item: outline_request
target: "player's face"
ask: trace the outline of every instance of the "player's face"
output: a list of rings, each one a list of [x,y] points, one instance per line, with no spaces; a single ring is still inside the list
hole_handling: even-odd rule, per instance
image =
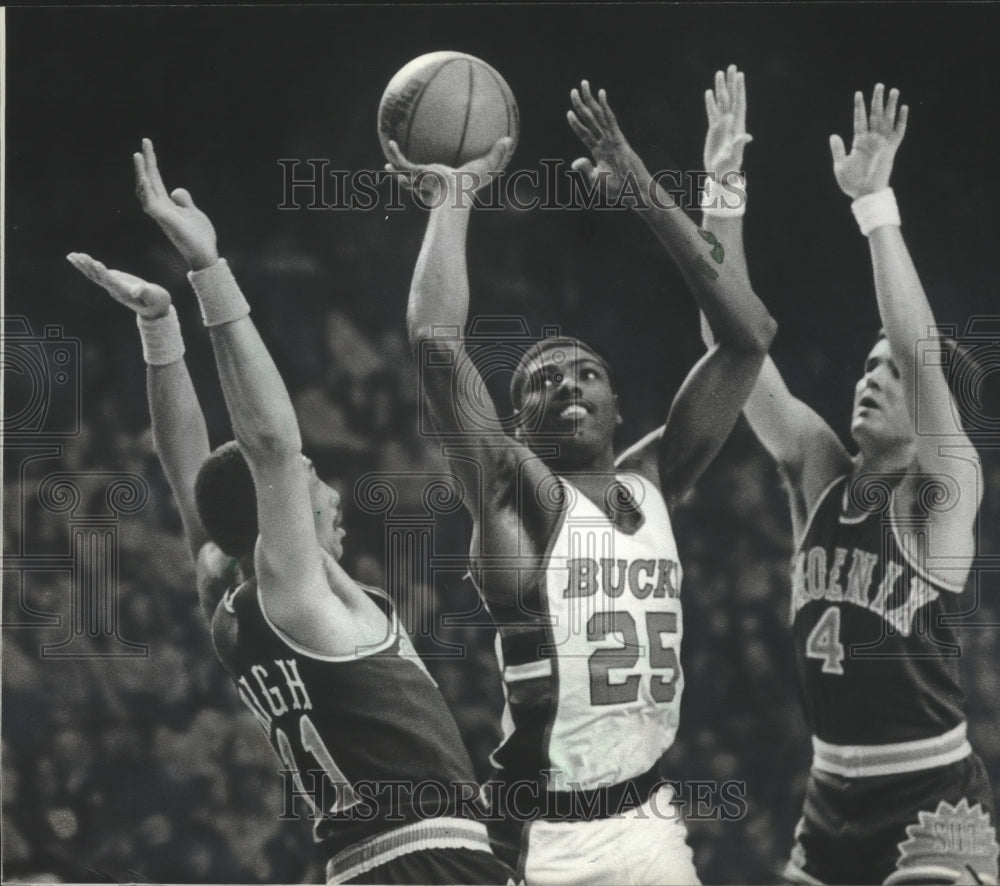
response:
[[[339,560],[344,554],[343,541],[346,532],[342,527],[343,512],[339,492],[320,480],[311,461],[303,456],[308,474],[309,491],[313,511],[317,538],[322,548]]]
[[[562,347],[543,353],[526,368],[527,383],[522,412],[537,419],[532,424],[531,438],[540,442],[554,442],[580,456],[597,455],[610,445],[617,425],[621,422],[616,397],[606,370],[600,360],[582,351],[572,352]]]
[[[853,437],[863,449],[870,445],[880,448],[911,444],[914,436],[914,429],[898,367],[894,360],[887,340],[883,337],[875,344],[865,361],[864,374],[856,385],[851,430]]]

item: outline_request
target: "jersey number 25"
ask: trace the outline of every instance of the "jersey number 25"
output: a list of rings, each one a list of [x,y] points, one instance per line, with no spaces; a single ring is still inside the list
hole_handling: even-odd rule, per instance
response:
[[[637,700],[641,677],[637,674],[629,675],[624,682],[609,682],[609,671],[613,669],[631,669],[638,663],[641,648],[635,619],[627,611],[595,613],[588,621],[587,632],[589,641],[603,641],[611,634],[621,634],[624,643],[622,647],[603,648],[594,651],[589,658],[590,696],[592,705],[606,705],[630,703]],[[651,674],[650,694],[657,703],[671,702],[675,694],[675,686],[680,669],[676,651],[672,646],[664,646],[664,634],[677,634],[677,614],[665,612],[646,612],[645,623],[651,668],[669,670],[669,675]]]

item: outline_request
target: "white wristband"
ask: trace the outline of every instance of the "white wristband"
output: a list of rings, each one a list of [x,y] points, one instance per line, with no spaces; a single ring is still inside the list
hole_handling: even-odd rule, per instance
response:
[[[140,334],[144,359],[147,365],[154,366],[168,365],[183,358],[185,350],[177,314],[174,306],[170,305],[168,313],[161,317],[150,319],[137,315],[137,323]]]
[[[187,276],[198,298],[201,308],[204,325],[210,327],[228,323],[249,315],[250,308],[237,283],[225,259],[221,258],[214,265],[206,269],[189,272]]]
[[[705,216],[723,218],[741,217],[745,214],[747,198],[745,177],[741,174],[727,173],[721,182],[712,177],[708,179],[704,188],[700,195],[700,205]]]
[[[852,202],[851,208],[862,234],[867,237],[876,228],[889,225],[900,227],[901,221],[894,193],[890,186],[884,189],[858,198]]]

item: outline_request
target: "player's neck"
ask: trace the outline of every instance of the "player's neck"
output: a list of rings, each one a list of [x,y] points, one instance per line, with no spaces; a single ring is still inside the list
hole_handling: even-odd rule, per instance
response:
[[[587,468],[562,471],[558,472],[560,477],[580,490],[590,499],[599,505],[607,498],[606,494],[609,486],[616,481],[616,472],[614,462],[611,460],[607,462],[602,461]]]
[[[882,449],[863,447],[856,456],[853,474],[856,477],[875,474],[896,474],[905,472],[911,469],[915,456],[915,448],[911,445],[880,448]]]
[[[550,468],[553,472],[577,485],[575,478],[585,478],[591,475],[596,475],[606,477],[615,473],[616,469],[613,449],[610,446],[599,454],[577,458],[564,454],[560,457],[555,457],[548,462]]]

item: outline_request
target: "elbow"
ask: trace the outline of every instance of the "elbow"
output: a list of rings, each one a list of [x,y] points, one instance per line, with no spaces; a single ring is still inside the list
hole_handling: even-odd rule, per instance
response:
[[[238,444],[249,462],[276,462],[298,457],[302,449],[302,443],[297,424],[293,423],[291,427],[258,428],[251,431],[236,429],[235,435]]]
[[[765,356],[768,352],[778,330],[778,324],[762,303],[759,303],[759,309],[752,321],[747,327],[744,346],[747,350],[755,355]]]
[[[425,346],[424,342],[429,342],[433,340],[433,327],[429,324],[422,322],[411,315],[407,317],[407,328],[410,345],[414,353],[418,353],[421,348]]]
[[[755,349],[761,353],[766,355],[769,350],[778,330],[778,326],[777,322],[770,313],[764,310],[761,320],[757,325],[753,336]]]
[[[419,324],[410,322],[408,326],[409,341],[419,369],[424,367],[454,365],[456,359],[463,346],[461,332],[458,327],[438,326],[427,324]]]
[[[422,341],[427,341],[435,338],[435,329],[437,325],[429,314],[424,305],[425,300],[415,286],[410,293],[406,319],[408,335],[411,346],[415,353]]]
[[[763,359],[767,354],[777,332],[777,322],[765,309],[753,322],[742,327],[727,341],[720,336],[719,344],[731,350],[753,358]]]

